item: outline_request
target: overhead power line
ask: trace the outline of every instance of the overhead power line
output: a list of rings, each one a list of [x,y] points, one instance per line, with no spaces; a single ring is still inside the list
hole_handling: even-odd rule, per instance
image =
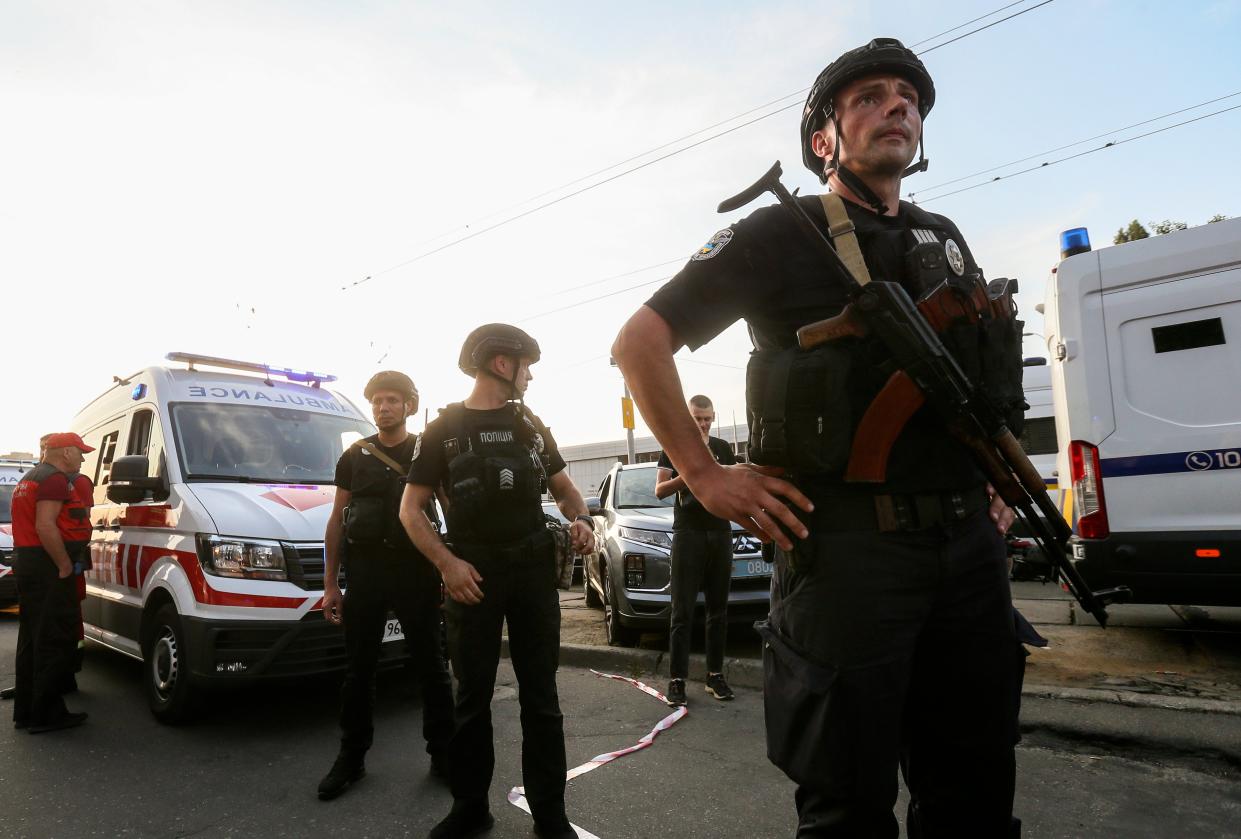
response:
[[[932,197],[916,203],[921,204],[969,191],[1003,180],[1007,180],[1065,162],[1174,129],[1229,112],[1241,109],[1241,105],[1237,105],[1177,123],[1118,141],[1110,141],[1101,146],[1055,160],[1044,162],[1038,165],[1002,176],[997,176],[987,181]]]
[[[376,278],[400,269],[569,199],[665,160],[800,105],[797,100],[739,124],[580,188],[438,246],[406,260],[342,286],[340,290],[348,290],[367,283]],[[807,87],[760,105],[704,128],[658,146],[529,198],[512,206],[518,207],[647,156],[708,131],[794,97],[799,97],[810,89]],[[1053,2],[1053,0],[1042,0],[1042,2],[923,51],[919,55],[960,40]],[[926,40],[934,39],[1012,7],[1016,3],[1011,3]],[[493,213],[478,221],[496,217],[497,213]],[[476,221],[464,226],[467,230]]]

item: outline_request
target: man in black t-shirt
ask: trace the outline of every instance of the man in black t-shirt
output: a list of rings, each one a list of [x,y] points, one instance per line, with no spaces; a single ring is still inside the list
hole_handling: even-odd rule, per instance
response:
[[[411,539],[441,572],[449,599],[446,605],[449,648],[457,689],[450,769],[453,809],[431,832],[431,839],[466,839],[488,831],[494,823],[487,800],[495,763],[490,708],[498,666],[503,626],[507,621],[510,656],[519,684],[522,736],[522,774],[536,835],[545,839],[576,839],[565,812],[566,764],[562,718],[557,691],[560,616],[554,543],[541,506],[543,491],[550,491],[568,522],[573,550],[583,554],[594,546],[593,521],[548,428],[525,407],[523,398],[532,376],[529,367],[541,358],[537,342],[522,330],[506,324],[489,324],[472,331],[462,346],[458,367],[475,381],[466,401],[449,405],[429,424],[415,451],[401,508],[401,518]],[[445,502],[448,546],[440,541],[421,510],[437,491]]]
[[[338,758],[317,789],[321,800],[334,799],[365,774],[364,758],[373,741],[373,707],[375,674],[389,610],[397,614],[422,691],[423,732],[434,775],[447,777],[447,745],[452,723],[452,692],[442,645],[441,583],[437,572],[408,539],[398,517],[405,475],[417,445],[417,437],[406,430],[406,419],[418,410],[418,393],[409,377],[397,371],[382,371],[371,378],[364,391],[379,432],[345,449],[336,467],[334,507],[325,532],[324,617],[333,624],[344,624],[347,660],[340,715],[341,738]],[[346,550],[347,590],[342,594],[337,580]]]
[[[700,589],[704,592],[706,616],[706,691],[719,700],[731,700],[734,696],[722,673],[727,623],[727,609],[732,567],[732,535],[730,522],[712,515],[694,496],[665,452],[660,454],[655,492],[659,498],[676,493],[671,555],[670,680],[667,692],[668,704],[675,707],[687,704],[685,680],[688,676],[690,638],[697,595]],[[716,416],[711,399],[696,394],[688,402],[689,412],[702,435],[703,440],[716,463],[730,465],[737,463],[732,449],[724,440],[708,435]]]
[[[897,772],[909,787],[908,833],[915,837],[1019,835],[1020,824],[1012,818],[1019,663],[1003,536],[1014,515],[992,491],[967,451],[926,407],[896,429],[882,481],[868,483],[846,480],[861,421],[894,370],[890,352],[874,334],[854,334],[807,351],[799,348],[796,329],[839,314],[850,299],[842,278],[788,207],[765,207],[718,233],[624,325],[612,351],[649,426],[704,507],[777,544],[769,620],[758,627],[763,637],[768,757],[797,783],[798,837],[896,836]],[[845,261],[857,282],[898,282],[914,300],[946,286],[960,311],[940,334],[957,362],[1010,418],[1010,428],[1020,423],[1020,322],[973,304],[983,276],[952,221],[899,200],[901,178],[926,166],[912,166],[936,89],[918,57],[894,39],[876,39],[829,64],[809,91],[801,133],[804,160],[832,193],[796,199]],[[678,404],[683,395],[672,354],[682,346],[698,349],[740,318],[746,319],[754,347],[746,374],[751,461],[768,467],[722,467],[704,450],[698,431]]]

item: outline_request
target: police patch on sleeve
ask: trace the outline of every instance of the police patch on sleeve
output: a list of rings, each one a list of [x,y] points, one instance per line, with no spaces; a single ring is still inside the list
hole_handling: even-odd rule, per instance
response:
[[[965,269],[965,263],[963,255],[958,245],[951,239],[947,239],[944,246],[949,266],[957,276],[963,276]]]
[[[411,458],[411,462],[417,460],[421,451],[422,435],[417,435]]]
[[[733,232],[730,228],[726,228],[719,231],[691,257],[691,261],[701,261],[709,259],[718,254],[733,238]]]

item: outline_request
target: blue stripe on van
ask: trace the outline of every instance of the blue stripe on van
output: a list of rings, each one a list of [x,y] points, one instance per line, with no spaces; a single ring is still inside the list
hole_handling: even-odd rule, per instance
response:
[[[1241,469],[1241,449],[1205,450],[1147,455],[1131,457],[1103,458],[1100,465],[1103,478],[1190,472],[1199,472]]]

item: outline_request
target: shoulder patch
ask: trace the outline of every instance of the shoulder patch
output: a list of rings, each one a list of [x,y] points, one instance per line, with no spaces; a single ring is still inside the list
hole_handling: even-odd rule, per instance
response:
[[[414,448],[411,457],[411,463],[418,459],[421,451],[422,435],[417,435]]]
[[[962,276],[965,271],[965,262],[964,257],[957,243],[951,239],[945,241],[945,251],[949,265],[953,272],[958,276]]]
[[[733,238],[733,232],[731,228],[726,228],[719,231],[691,257],[691,261],[701,261],[709,259],[718,254]]]

